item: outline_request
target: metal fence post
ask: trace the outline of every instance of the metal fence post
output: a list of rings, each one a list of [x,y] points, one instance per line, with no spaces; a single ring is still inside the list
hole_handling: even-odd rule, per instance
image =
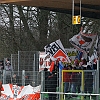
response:
[[[19,58],[20,60],[19,55],[19,50],[18,52],[18,77],[19,75],[19,65],[20,67],[19,62]]]
[[[25,70],[22,70],[22,85],[25,86]]]
[[[97,94],[100,94],[99,93],[99,60],[97,60],[97,84],[96,82],[97,88]],[[99,100],[99,96],[97,95],[96,100]]]
[[[45,95],[41,93],[42,91],[43,93],[43,87],[44,89],[43,85],[44,86],[43,82],[44,78],[43,79],[44,73],[45,72],[41,71],[41,86],[40,95],[40,100],[43,100],[43,95]]]
[[[3,84],[6,84],[6,72],[7,71],[3,70]]]

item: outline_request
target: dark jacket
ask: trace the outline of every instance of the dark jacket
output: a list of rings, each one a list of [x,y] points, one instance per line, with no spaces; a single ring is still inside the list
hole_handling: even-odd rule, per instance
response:
[[[48,75],[47,83],[47,87],[48,91],[56,92],[54,91],[56,91],[57,83],[57,73],[56,72],[52,72],[52,74],[50,73],[49,77]]]

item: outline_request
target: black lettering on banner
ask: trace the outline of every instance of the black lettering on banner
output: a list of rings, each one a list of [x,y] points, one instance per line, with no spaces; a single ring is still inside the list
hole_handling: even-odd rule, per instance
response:
[[[53,56],[59,49],[58,45],[57,45],[54,43],[53,45],[49,45],[46,51],[46,52],[50,52],[48,53]]]
[[[53,44],[52,47],[54,53],[53,54],[59,50],[59,47],[55,44]]]
[[[50,51],[48,51],[50,55],[53,55],[53,52],[51,46],[49,50]]]

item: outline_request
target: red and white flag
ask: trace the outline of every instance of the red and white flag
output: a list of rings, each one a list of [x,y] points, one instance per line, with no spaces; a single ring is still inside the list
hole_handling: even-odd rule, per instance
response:
[[[0,98],[0,100],[40,100],[40,90],[41,86],[40,85],[36,87],[32,87],[31,85],[23,86],[19,86],[11,84],[3,84],[4,91],[1,92],[2,94]]]
[[[80,51],[83,52],[86,50],[91,48],[97,35],[95,34],[87,34],[80,32],[79,34],[75,35],[70,39],[69,40],[72,45]]]
[[[53,57],[57,59],[58,59],[63,62],[67,62],[70,63],[70,60],[61,42],[60,39],[59,40],[55,40],[57,41],[50,43],[52,44],[49,44],[44,47],[46,55],[47,54],[51,56],[49,57]]]

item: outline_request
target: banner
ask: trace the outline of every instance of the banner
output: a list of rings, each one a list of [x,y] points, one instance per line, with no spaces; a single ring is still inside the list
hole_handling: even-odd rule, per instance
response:
[[[91,48],[95,39],[97,35],[93,34],[87,34],[80,32],[79,34],[75,35],[70,39],[69,40],[72,45],[80,51],[83,52],[87,51],[86,50]]]
[[[23,86],[19,86],[11,84],[3,84],[4,91],[1,91],[2,95],[1,94],[0,100],[40,100],[40,86],[34,87],[30,86],[32,85]]]
[[[53,57],[57,59],[58,59],[63,62],[67,62],[70,63],[70,61],[69,57],[68,57],[66,52],[60,40],[61,39],[57,40],[56,41],[51,43],[52,44],[49,44],[44,47],[45,51],[46,54],[49,55],[51,56],[49,57]]]
[[[49,72],[50,68],[50,56],[49,56],[44,52],[40,52],[39,55],[39,72],[43,70],[45,69],[43,68],[47,68]]]
[[[68,56],[71,60],[72,61],[74,61],[76,56],[77,56],[78,52],[75,48],[65,48],[65,50]]]
[[[99,41],[99,37],[98,34],[95,42],[94,49],[94,50],[91,56],[89,56],[89,60],[92,64],[96,64],[97,62],[98,57],[99,55],[99,51],[98,47],[100,40]]]
[[[61,70],[65,67],[64,66],[60,60],[59,62],[59,67]]]

